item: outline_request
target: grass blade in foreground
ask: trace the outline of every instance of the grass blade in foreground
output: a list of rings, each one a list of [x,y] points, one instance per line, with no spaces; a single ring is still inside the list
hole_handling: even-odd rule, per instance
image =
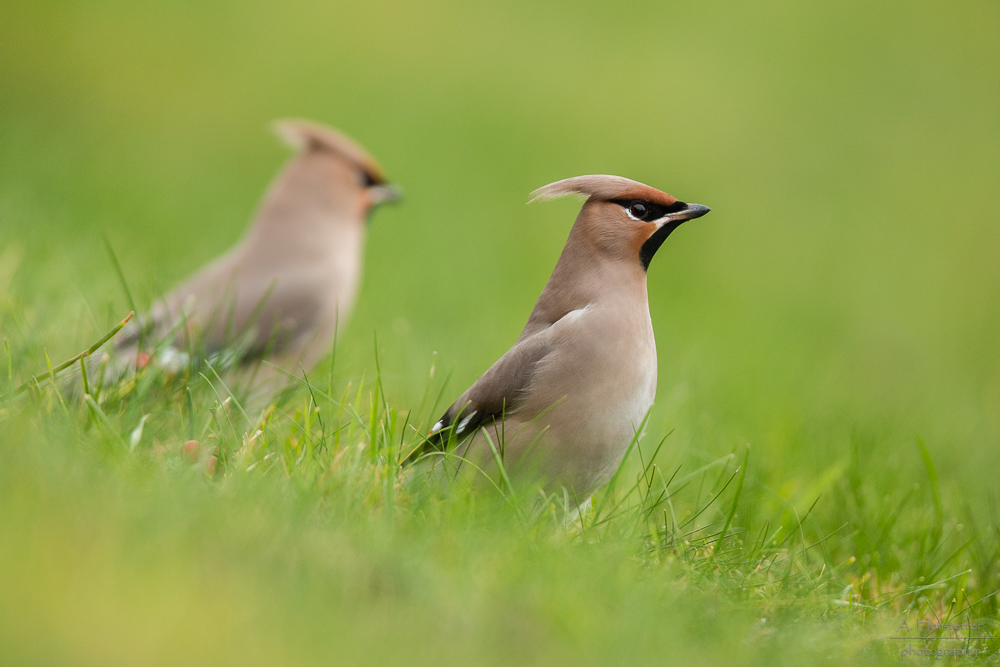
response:
[[[95,352],[117,334],[134,316],[133,310],[99,340],[84,351],[65,361],[45,372],[34,376],[28,381],[19,386],[7,397],[0,397],[0,400],[14,397],[23,393],[33,386],[40,386],[44,381],[54,379],[57,374],[89,356]]]

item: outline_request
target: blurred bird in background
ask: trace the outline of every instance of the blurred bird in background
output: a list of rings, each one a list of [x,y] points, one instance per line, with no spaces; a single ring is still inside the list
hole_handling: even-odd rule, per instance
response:
[[[534,192],[532,202],[576,194],[586,198],[555,268],[516,344],[461,395],[432,428],[427,440],[408,457],[409,462],[457,445],[457,466],[470,463],[466,470],[495,471],[498,459],[511,477],[539,480],[551,491],[564,487],[577,507],[583,506],[597,489],[609,481],[621,462],[631,441],[638,435],[654,399],[657,377],[657,356],[647,297],[646,269],[664,240],[682,223],[709,213],[709,207],[686,203],[647,185],[618,176],[592,175],[560,180]]]
[[[400,190],[388,183],[382,169],[364,149],[334,129],[306,120],[285,120],[275,123],[275,131],[298,152],[271,184],[256,215],[242,241],[164,296],[116,338],[109,366],[116,374],[152,363],[169,371],[178,371],[195,361],[209,359],[217,367],[253,368],[244,379],[247,388],[272,387],[284,377],[273,366],[295,375],[310,367],[331,349],[338,326],[343,326],[352,309],[359,284],[367,219],[375,206],[400,199]]]

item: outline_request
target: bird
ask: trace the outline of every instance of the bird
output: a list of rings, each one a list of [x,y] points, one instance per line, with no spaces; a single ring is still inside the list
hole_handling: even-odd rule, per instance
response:
[[[382,168],[363,148],[333,128],[300,118],[275,121],[273,130],[297,152],[270,185],[245,235],[235,246],[172,289],[115,340],[114,357],[119,360],[118,369],[142,367],[152,362],[175,373],[197,360],[210,359],[220,366],[255,367],[247,383],[257,388],[282,376],[259,361],[264,360],[292,375],[311,366],[331,350],[338,327],[343,326],[353,307],[359,284],[367,220],[375,206],[400,199],[400,189],[388,182]]]
[[[580,508],[612,477],[653,405],[657,379],[657,354],[647,295],[646,272],[656,251],[677,227],[710,211],[706,206],[685,202],[643,183],[615,175],[584,175],[558,181],[533,191],[530,202],[575,195],[585,198],[561,254],[522,331],[512,347],[449,407],[423,440],[403,459],[406,464],[427,460],[453,449],[460,464],[470,463],[469,470],[493,475],[501,465],[509,479],[538,481],[546,491],[565,490]]]

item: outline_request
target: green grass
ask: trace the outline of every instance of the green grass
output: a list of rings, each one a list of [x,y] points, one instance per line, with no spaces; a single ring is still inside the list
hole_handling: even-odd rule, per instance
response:
[[[270,119],[295,114],[335,124],[366,145],[407,193],[403,205],[377,212],[370,229],[363,290],[335,354],[309,373],[310,382],[263,413],[220,401],[225,374],[167,378],[152,371],[86,400],[46,383],[0,405],[0,655],[4,664],[656,663],[735,664],[899,661],[899,621],[983,622],[994,635],[1000,615],[1000,519],[995,475],[1000,466],[1000,161],[999,5],[985,0],[964,3],[704,4],[421,4],[56,2],[7,1],[0,15],[0,396],[99,341],[114,324],[236,241],[285,151],[265,130]],[[584,173],[622,173],[714,210],[671,236],[649,269],[650,302],[659,355],[659,391],[644,440],[581,522],[562,526],[558,498],[541,507],[511,494],[470,495],[400,471],[395,461],[449,402],[512,344],[553,265],[577,208],[569,201],[524,207],[528,192],[549,181]],[[181,448],[192,436],[205,445],[195,463]]]

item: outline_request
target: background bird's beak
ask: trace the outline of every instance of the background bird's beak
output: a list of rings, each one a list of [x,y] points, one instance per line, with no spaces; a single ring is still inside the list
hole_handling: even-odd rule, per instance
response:
[[[679,211],[672,213],[667,216],[667,221],[678,223],[698,218],[708,213],[711,209],[706,206],[698,204],[688,203],[685,208]]]
[[[402,197],[402,192],[399,187],[391,184],[381,184],[372,186],[367,189],[368,196],[371,206],[399,201]]]

